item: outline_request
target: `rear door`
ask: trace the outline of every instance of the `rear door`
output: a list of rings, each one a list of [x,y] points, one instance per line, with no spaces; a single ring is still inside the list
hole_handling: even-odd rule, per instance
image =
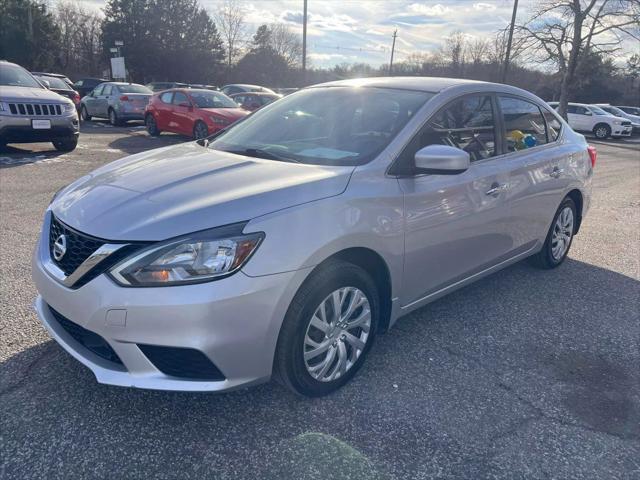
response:
[[[510,172],[509,183],[510,187],[506,198],[509,205],[511,219],[509,226],[515,249],[534,249],[544,238],[557,208],[570,183],[571,175],[570,171],[573,149],[572,145],[562,145],[559,141],[561,130],[561,124],[555,115],[542,106],[521,97],[500,94],[497,98],[501,121],[501,134],[504,154],[503,162],[508,165]]]
[[[462,174],[442,175],[413,175],[401,176],[397,179],[404,194],[405,210],[405,253],[402,304],[405,308],[437,294],[448,287],[505,260],[512,254],[513,242],[506,199],[509,186],[509,165],[499,156],[500,146],[496,141],[498,126],[495,121],[493,95],[478,94],[465,96],[447,105],[431,118],[405,149],[397,161],[411,164],[416,151],[427,145],[442,144],[459,148],[469,153],[472,162],[470,168]]]

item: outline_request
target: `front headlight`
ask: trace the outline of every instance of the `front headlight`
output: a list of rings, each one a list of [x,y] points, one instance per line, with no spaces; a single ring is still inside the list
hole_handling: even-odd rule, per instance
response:
[[[230,123],[229,120],[219,117],[215,116],[211,116],[209,117],[213,123],[221,125],[227,125]]]
[[[264,237],[263,233],[240,234],[243,224],[204,231],[155,245],[113,267],[109,274],[115,281],[123,286],[152,287],[199,283],[210,281],[231,275],[242,267],[255,251]]]
[[[620,120],[615,120],[612,122],[616,125],[621,125],[622,123],[622,121]]]
[[[68,102],[70,103],[65,103],[63,106],[63,112],[67,114],[75,112],[76,110],[75,104],[72,102]]]

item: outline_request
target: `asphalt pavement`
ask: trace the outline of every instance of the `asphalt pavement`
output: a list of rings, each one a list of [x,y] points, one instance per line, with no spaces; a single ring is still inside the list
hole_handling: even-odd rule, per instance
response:
[[[564,266],[552,271],[539,271],[522,262],[427,306],[400,320],[390,332],[378,338],[363,369],[349,385],[327,398],[309,400],[298,398],[274,383],[226,394],[155,392],[98,385],[90,371],[70,357],[48,336],[31,307],[36,293],[30,278],[30,258],[45,209],[54,192],[74,179],[106,163],[132,153],[186,140],[173,134],[151,139],[139,125],[116,129],[98,121],[83,125],[80,144],[74,152],[61,155],[46,144],[12,147],[0,154],[0,479],[60,478],[355,479],[520,479],[640,479],[640,143],[628,141],[599,143],[592,206]]]

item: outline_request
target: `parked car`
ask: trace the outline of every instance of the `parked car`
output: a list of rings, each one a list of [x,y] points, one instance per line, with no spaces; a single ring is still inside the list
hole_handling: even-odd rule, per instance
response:
[[[78,116],[75,105],[71,100],[45,88],[33,75],[19,65],[5,61],[0,61],[0,148],[10,143],[22,143],[51,142],[57,150],[65,152],[74,150],[78,144],[79,128]]]
[[[45,87],[54,92],[71,99],[76,107],[79,108],[81,98],[78,92],[73,87],[73,83],[63,75],[59,74],[32,72],[32,73]]]
[[[196,139],[204,138],[230,125],[237,120],[247,115],[246,111],[242,109],[232,100],[221,92],[215,92],[204,89],[171,89],[158,94],[154,94],[145,110],[145,124],[150,135],[156,136],[165,131],[190,136]]]
[[[107,165],[62,189],[48,207],[34,260],[33,276],[39,295],[35,304],[39,317],[54,339],[94,373],[100,383],[156,389],[222,391],[264,382],[274,375],[295,392],[310,396],[326,395],[350,381],[365,361],[377,333],[386,331],[402,316],[450,292],[528,257],[540,268],[551,269],[563,264],[590,204],[596,152],[539,98],[517,87],[456,79],[385,77],[343,81],[306,88],[260,110],[206,142],[190,142],[140,153]]]
[[[609,137],[618,138],[625,136],[630,136],[632,132],[631,122],[614,116],[603,110],[599,107],[593,105],[574,103],[569,103],[567,110],[568,124],[575,130],[579,132],[587,132],[592,133],[597,139],[605,139]],[[558,109],[558,102],[547,103],[555,109]]]
[[[223,86],[220,90],[226,95],[230,95],[238,93],[249,92],[258,92],[275,93],[274,91],[268,88],[256,85],[244,84],[231,84]]]
[[[241,93],[233,94],[229,97],[244,109],[250,111],[254,111],[283,97],[283,95],[264,92],[255,92],[251,93]]]
[[[617,117],[625,119],[630,121],[632,126],[632,131],[640,132],[640,116],[631,114],[626,112],[618,107],[612,106],[608,104],[598,104],[597,106],[608,113]]]
[[[282,95],[285,96],[295,92],[299,90],[299,88],[279,88],[275,90],[276,92],[277,93]]]
[[[73,88],[78,92],[81,98],[87,95],[97,86],[102,83],[110,81],[106,79],[92,78],[83,78],[78,80],[73,84]]]
[[[190,84],[189,83],[188,88],[197,89],[205,89],[215,91],[220,91],[220,90],[217,86],[213,85],[203,84]]]
[[[81,99],[81,117],[83,121],[90,121],[93,117],[108,118],[110,124],[115,126],[131,120],[144,120],[144,116],[145,108],[153,92],[145,86],[137,84],[120,82],[106,82],[99,85],[88,95]]]
[[[618,106],[616,107],[622,110],[626,113],[638,116],[640,116],[640,107],[624,106]]]
[[[186,83],[172,82],[153,82],[146,84],[146,87],[155,92],[167,90],[173,88],[187,88],[190,86]]]

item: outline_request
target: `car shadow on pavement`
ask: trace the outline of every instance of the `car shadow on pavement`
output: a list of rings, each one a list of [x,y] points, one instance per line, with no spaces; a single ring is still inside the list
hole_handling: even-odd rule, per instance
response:
[[[138,134],[125,136],[121,136],[108,144],[110,148],[119,150],[126,154],[133,154],[139,152],[192,141],[189,138],[173,134],[163,134],[158,137],[153,137],[144,132],[144,134]]]
[[[389,333],[379,336],[361,373],[339,392],[321,399],[306,399],[294,396],[275,382],[225,394],[146,391],[98,385],[90,372],[51,340],[23,351],[0,363],[0,391],[5,473],[45,476],[57,471],[68,476],[110,477],[116,472],[129,472],[133,477],[200,478],[319,478],[333,459],[318,463],[323,451],[331,451],[343,475],[321,478],[470,478],[540,476],[552,470],[561,478],[578,477],[604,478],[632,467],[640,440],[640,313],[640,281],[615,272],[570,259],[560,268],[549,271],[536,270],[522,262],[441,299],[400,320]]]
[[[9,145],[0,148],[0,169],[5,168],[9,168],[22,165],[40,162],[44,160],[49,160],[58,158],[69,154],[69,152],[61,152],[57,150],[49,143],[50,149],[46,150],[41,149],[42,143],[38,144],[40,148],[31,149]]]

